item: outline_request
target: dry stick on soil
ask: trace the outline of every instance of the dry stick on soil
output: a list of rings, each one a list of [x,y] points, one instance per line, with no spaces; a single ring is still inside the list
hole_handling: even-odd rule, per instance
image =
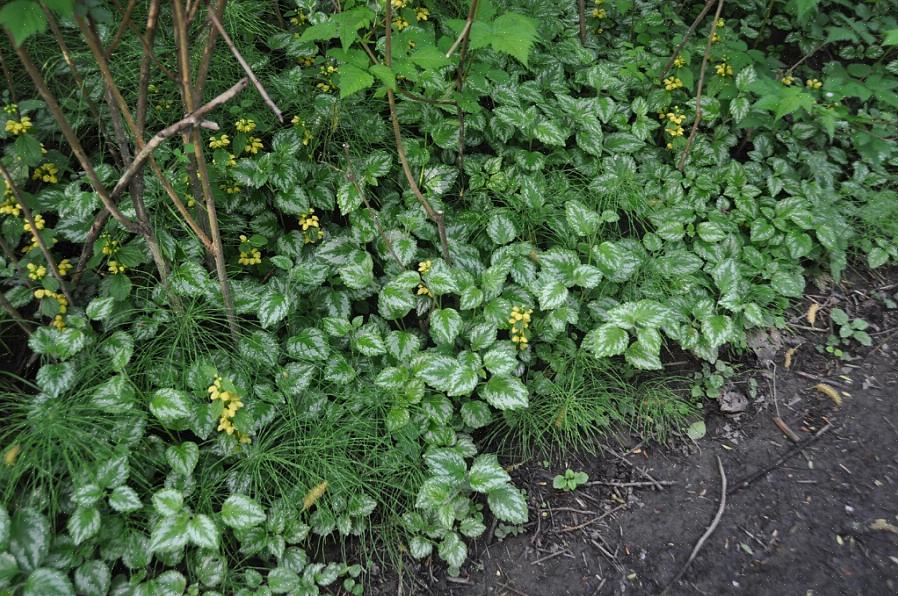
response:
[[[198,175],[201,185],[208,218],[208,226],[212,244],[211,251],[214,261],[227,319],[232,338],[236,341],[239,335],[239,328],[236,317],[226,266],[214,199],[211,190],[201,137],[198,128],[194,127],[191,134]],[[190,79],[190,63],[186,24],[181,0],[173,0],[173,19],[174,31],[177,44],[179,69],[181,80],[182,100],[188,113],[195,111],[193,89]]]
[[[25,319],[22,316],[8,300],[3,292],[0,292],[0,309],[6,312],[15,323],[30,337],[32,332],[32,329],[29,322]]]
[[[372,208],[363,189],[358,182],[358,179],[353,168],[349,152],[349,143],[342,144],[347,165],[347,170],[346,174],[348,179],[352,183],[367,209],[371,211],[375,225],[387,248],[390,253],[401,269],[403,267],[403,263],[395,252],[391,241],[387,235],[381,223],[378,212]]]
[[[478,0],[472,0],[466,20],[466,32],[462,37],[461,46],[459,52],[459,63],[456,70],[456,92],[460,95],[463,89],[465,64],[470,38],[470,34],[477,11]],[[460,103],[457,107],[457,116],[459,123],[459,139],[457,165],[459,172],[459,179],[460,185],[459,196],[464,196],[464,158],[465,136],[465,122],[464,111]]]
[[[834,427],[830,424],[827,424],[809,438],[795,445],[782,455],[767,466],[734,483],[728,494],[732,494],[748,486],[757,480],[765,476],[770,472],[817,441],[826,433]]]
[[[721,494],[719,506],[714,518],[704,533],[695,545],[689,557],[686,562],[680,570],[661,592],[662,595],[683,576],[696,556],[707,540],[718,526],[724,512],[726,504],[727,490],[727,480],[721,460],[719,456],[717,456],[718,467],[721,478]]]
[[[244,71],[249,78],[267,106],[275,115],[279,122],[283,123],[283,116],[282,112],[272,99],[264,87],[258,79],[229,36],[222,26],[212,7],[210,5],[208,13],[209,20],[212,24]]]
[[[63,293],[68,301],[69,305],[74,306],[74,302],[70,293],[68,286],[60,273],[56,261],[44,240],[39,233],[33,213],[26,203],[7,168],[0,161],[0,172],[5,180],[7,185],[11,190],[15,199],[19,204],[26,221],[30,227],[31,234],[37,243],[50,269],[53,276],[58,282]]]
[[[427,215],[437,226],[443,257],[447,263],[451,263],[448,247],[448,241],[443,212],[434,209],[422,193],[412,172],[404,149],[393,90],[387,89],[387,95],[390,114],[398,156],[405,176],[414,195],[425,211]],[[392,67],[391,44],[392,16],[392,2],[386,2],[386,11],[385,54],[385,63],[388,68]]]
[[[647,471],[637,466],[615,451],[607,447],[603,447],[603,451],[606,451],[612,454],[616,458],[630,466],[651,482],[657,490],[663,490],[662,484],[648,473]]]
[[[719,0],[714,18],[712,22],[711,28],[702,62],[695,101],[695,115],[694,120],[687,143],[680,158],[678,165],[678,170],[682,171],[684,167],[693,143],[694,144],[699,124],[701,120],[702,110],[701,103],[703,86],[711,49],[716,32],[717,26],[722,10],[724,4],[724,0]]]
[[[663,80],[667,74],[683,48],[714,4],[714,0],[707,0],[705,5],[702,10],[690,26],[683,38],[676,48],[661,72],[658,80]]]
[[[657,488],[658,485],[667,486],[678,484],[676,481],[641,481],[625,482],[603,481],[591,481],[586,483],[586,486],[598,486],[623,487],[644,487],[651,486]]]
[[[563,527],[556,532],[561,533],[566,533],[576,531],[600,521],[620,510],[628,506],[628,503],[624,503],[586,522],[573,526]]]
[[[17,47],[16,52],[22,65],[28,73],[42,98],[56,121],[59,128],[80,164],[92,186],[97,193],[105,207],[116,220],[128,231],[134,233],[144,232],[139,224],[125,216],[114,204],[92,166],[75,132],[65,117],[56,99],[48,88],[39,71],[33,63],[24,47]],[[13,42],[12,37],[9,42]]]
[[[585,0],[578,0],[578,17],[579,33],[581,44],[585,45],[587,40],[586,33],[586,17]]]

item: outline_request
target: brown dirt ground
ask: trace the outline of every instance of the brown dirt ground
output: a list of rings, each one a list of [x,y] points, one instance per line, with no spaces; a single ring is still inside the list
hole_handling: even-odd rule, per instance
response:
[[[528,490],[531,514],[525,533],[500,540],[494,532],[471,547],[472,559],[459,578],[448,578],[438,564],[426,560],[400,590],[394,582],[369,586],[377,594],[435,594],[444,596],[647,594],[716,594],[724,593],[813,595],[898,593],[898,321],[898,310],[886,310],[874,296],[877,282],[894,296],[898,274],[888,278],[841,286],[810,298],[792,313],[792,323],[808,326],[803,316],[811,299],[823,304],[814,330],[794,328],[772,359],[773,365],[751,371],[759,387],[747,410],[737,415],[725,415],[716,407],[706,409],[707,436],[696,443],[684,441],[672,448],[624,446],[597,458],[572,457],[549,467],[530,464],[515,472],[515,481]],[[844,363],[815,349],[828,337],[828,308],[834,304],[872,323],[873,348],[851,351],[857,358]],[[721,521],[679,581],[670,584],[718,511],[722,484],[716,461],[720,457],[730,488],[792,450],[795,455],[728,496]],[[655,480],[673,482],[659,490],[649,485],[618,487],[595,484],[567,494],[551,489],[552,477],[566,467],[587,471],[591,480],[624,483]],[[828,424],[832,425],[816,441],[799,450],[771,421],[776,412],[804,442]],[[841,391],[841,408],[814,387],[822,381]],[[790,369],[784,368],[784,351],[797,346]]]

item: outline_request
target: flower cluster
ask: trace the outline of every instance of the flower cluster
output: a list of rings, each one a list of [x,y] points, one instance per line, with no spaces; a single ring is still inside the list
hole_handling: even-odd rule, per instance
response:
[[[37,230],[43,230],[45,227],[45,220],[41,214],[34,214],[33,217],[34,225]],[[32,231],[32,227],[30,222],[23,222],[23,229],[26,233]]]
[[[716,65],[715,68],[716,74],[720,77],[733,76],[734,72],[733,67],[725,62],[723,62]]]
[[[785,86],[789,86],[793,84],[795,80],[794,77],[790,76],[791,75],[786,75],[781,79],[781,83]]]
[[[426,260],[418,262],[418,272],[423,275],[430,271],[432,264],[432,260]],[[417,295],[432,297],[432,292],[428,289],[424,283],[419,283],[417,290]]]
[[[666,91],[673,91],[681,88],[684,86],[683,82],[680,78],[676,77],[668,77],[663,80],[664,87]]]
[[[263,148],[263,144],[260,138],[256,137],[250,137],[247,143],[244,148],[244,152],[249,153],[255,155]]]
[[[51,298],[57,301],[59,313],[55,315],[54,319],[50,324],[60,331],[65,328],[65,321],[63,315],[67,312],[68,302],[67,298],[61,293],[51,291],[44,289],[38,289],[34,291],[34,297],[40,300],[46,298]]]
[[[223,133],[218,136],[211,136],[209,143],[209,147],[213,149],[217,149],[224,148],[230,145],[230,140],[227,134]]]
[[[28,263],[26,267],[28,271],[28,278],[34,281],[38,281],[42,279],[46,274],[47,270],[44,265],[36,265],[33,263]]]
[[[508,323],[512,326],[510,332],[512,342],[518,345],[521,350],[527,349],[528,345],[527,331],[531,319],[532,309],[524,309],[523,307],[513,306],[511,314]]]
[[[301,11],[297,11],[291,18],[290,16],[290,21],[291,25],[295,26],[299,26],[305,24],[309,20],[307,15]]]
[[[395,9],[400,9],[406,7],[407,3],[407,0],[391,0],[392,7]]]
[[[428,9],[423,7],[419,7],[415,9],[416,22],[417,21],[419,22],[428,20],[430,14]]]
[[[212,384],[208,388],[208,392],[212,401],[221,400],[223,407],[219,420],[218,431],[226,432],[230,436],[235,434],[241,444],[251,443],[250,437],[235,429],[232,420],[236,414],[244,405],[236,393],[223,389],[223,380],[220,376],[216,376]]]
[[[224,191],[228,194],[237,194],[243,189],[238,184],[234,183],[235,184],[228,184],[223,187]]]
[[[599,19],[603,19],[607,18],[607,11],[601,6],[604,4],[604,0],[594,0],[594,4],[595,6],[592,11],[591,15],[595,18]]]
[[[61,276],[66,276],[73,266],[69,259],[63,259],[58,263],[57,268]]]
[[[297,58],[297,62],[301,67],[306,68],[311,67],[314,63],[315,58],[311,55],[305,55]]]
[[[120,244],[118,240],[111,239],[108,235],[105,235],[101,238],[104,240],[104,244],[102,248],[102,253],[107,256],[114,255],[118,250]]]
[[[685,120],[686,116],[680,112],[679,106],[674,106],[670,112],[660,112],[659,116],[663,121],[667,121],[667,125],[665,131],[668,135],[674,138],[683,136],[684,132],[684,129],[682,125]]]
[[[109,260],[107,264],[108,270],[110,273],[115,275],[124,273],[126,270],[126,266],[122,264],[115,260]]]
[[[241,242],[240,251],[240,255],[238,262],[242,265],[256,265],[261,263],[261,251],[257,248],[250,246],[246,235],[241,234],[240,237]]]
[[[397,31],[402,31],[410,26],[410,23],[403,17],[400,16],[395,18],[392,22]]]
[[[817,90],[822,88],[823,84],[820,80],[813,78],[806,80],[806,86],[810,89]]]
[[[321,228],[319,218],[314,212],[314,208],[310,208],[309,211],[299,216],[299,224],[302,228],[304,243],[308,244],[317,242],[324,237],[324,232]]]
[[[18,111],[18,105],[13,103],[9,104],[4,105],[3,111],[8,114],[16,114]]]
[[[27,116],[23,116],[18,120],[11,119],[6,121],[5,127],[5,131],[10,133],[15,136],[21,135],[27,133],[33,126],[31,119]]]
[[[238,132],[247,133],[251,132],[256,129],[256,124],[253,119],[241,118],[236,121],[235,126]]]
[[[38,166],[34,171],[32,175],[32,180],[39,180],[47,183],[54,184],[58,182],[58,167],[52,163],[45,163],[45,164]]]
[[[0,214],[11,215],[16,218],[20,217],[21,208],[21,204],[20,204],[12,198],[8,198],[7,200],[0,205]]]
[[[686,62],[684,58],[680,55],[677,55],[673,62],[674,67],[679,68],[685,66]]]
[[[330,63],[326,65],[322,65],[319,69],[319,72],[323,80],[318,82],[315,87],[324,93],[329,93],[335,90],[336,86],[332,80],[332,75],[338,73],[338,68]]]
[[[303,120],[297,115],[292,118],[291,122],[294,126],[298,128],[302,128],[303,132],[302,143],[304,146],[308,146],[313,137],[310,131],[306,126]]]

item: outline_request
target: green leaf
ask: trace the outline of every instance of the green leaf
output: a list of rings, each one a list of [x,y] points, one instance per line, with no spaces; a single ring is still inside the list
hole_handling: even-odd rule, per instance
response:
[[[508,523],[517,524],[521,524],[526,523],[528,516],[527,504],[522,492],[513,486],[507,484],[492,490],[488,493],[487,499],[491,512],[500,520]]]
[[[203,514],[197,514],[190,520],[187,530],[190,542],[201,548],[214,549],[218,548],[219,536],[219,532],[211,518]]]
[[[189,538],[188,531],[189,516],[185,511],[179,514],[168,516],[163,516],[158,519],[152,530],[150,539],[149,550],[153,552],[172,552],[182,549],[187,543]]]
[[[455,481],[460,482],[464,479],[467,468],[465,461],[459,453],[454,449],[447,449],[430,449],[424,456],[424,460],[431,472],[436,476],[450,478]]]
[[[390,282],[385,285],[378,294],[378,312],[385,320],[395,320],[403,318],[414,308],[416,303],[414,295],[410,289]]]
[[[208,283],[208,275],[205,269],[198,263],[187,261],[175,268],[169,278],[169,282],[173,290],[178,294],[183,296],[196,297],[204,294]]]
[[[477,457],[472,464],[468,473],[468,481],[472,490],[482,493],[488,493],[491,491],[503,486],[512,479],[499,463],[495,454],[484,454]]]
[[[432,312],[430,319],[430,335],[437,345],[452,345],[460,333],[462,325],[462,319],[456,310],[449,308],[444,309],[437,309]]]
[[[805,282],[801,271],[778,271],[771,279],[771,286],[775,291],[784,296],[792,298],[797,298],[802,296],[805,285]]]
[[[11,522],[9,514],[4,504],[0,504],[0,552],[6,551],[8,549],[10,536]]]
[[[75,510],[69,517],[67,524],[67,528],[72,538],[75,545],[81,544],[86,540],[94,536],[99,532],[101,523],[101,516],[99,510],[94,507],[87,507],[79,506]]]
[[[445,54],[432,45],[428,45],[420,48],[411,54],[410,59],[416,65],[426,70],[436,70],[452,63],[450,59],[446,58]]]
[[[706,427],[705,422],[700,420],[693,423],[687,428],[687,436],[694,440],[698,440],[704,437],[706,433]]]
[[[36,510],[29,508],[18,509],[12,519],[9,532],[10,538],[9,551],[15,558],[20,568],[26,571],[31,571],[39,567],[47,556],[49,551],[51,536],[50,525],[46,518]]]
[[[193,405],[189,396],[186,392],[170,388],[165,388],[155,391],[150,401],[149,408],[151,413],[162,422],[163,426],[174,428],[179,427],[184,425],[193,413]]]
[[[518,363],[517,354],[517,349],[511,344],[504,342],[497,345],[483,355],[483,364],[490,373],[502,375],[509,375],[513,373],[517,367]]]
[[[529,403],[529,393],[526,387],[518,378],[505,375],[493,375],[489,381],[479,389],[479,395],[494,407],[501,410],[514,410],[526,408]]]
[[[111,573],[108,565],[104,561],[94,560],[87,561],[78,567],[74,574],[74,584],[79,594],[86,596],[104,596],[108,593],[111,582]]]
[[[36,381],[41,390],[52,398],[59,397],[73,385],[76,377],[76,370],[73,362],[66,362],[57,364],[44,364],[38,371],[36,377]]]
[[[439,391],[448,391],[450,387],[450,383],[453,372],[459,367],[459,363],[455,358],[431,353],[421,355],[426,357],[418,374],[422,380],[430,386]]]
[[[539,290],[539,301],[541,310],[547,311],[555,309],[565,304],[568,297],[568,290],[562,282],[557,280],[544,283]]]
[[[463,564],[467,557],[467,547],[456,532],[448,532],[438,546],[438,555],[450,566],[450,574],[452,574],[452,569],[457,569]]]
[[[465,401],[461,407],[460,412],[464,424],[472,429],[478,429],[489,425],[492,420],[492,413],[488,405],[483,402],[474,400]]]
[[[123,375],[116,375],[98,386],[91,397],[91,403],[106,412],[114,414],[127,412],[133,408],[135,399],[135,393],[133,387]]]
[[[579,201],[574,200],[566,201],[565,208],[565,216],[568,224],[577,236],[588,236],[596,232],[600,224],[600,217],[596,212],[588,208]]]
[[[560,146],[564,146],[568,135],[558,124],[550,120],[540,120],[533,128],[533,134],[538,140],[547,145]]]
[[[165,454],[167,462],[174,472],[186,477],[191,475],[199,460],[199,448],[194,442],[186,441],[177,445],[172,445],[167,448]]]
[[[116,511],[126,513],[139,510],[143,507],[141,501],[135,490],[126,485],[122,485],[115,488],[109,497],[108,501],[111,508]]]
[[[386,347],[378,329],[372,325],[361,329],[355,335],[353,339],[353,347],[362,354],[369,357],[377,356],[386,352]]]
[[[112,296],[102,297],[97,296],[90,301],[85,310],[85,312],[91,320],[102,321],[109,317],[112,313],[115,304],[115,300]]]
[[[41,568],[33,571],[28,577],[24,584],[22,592],[23,596],[74,596],[75,594],[72,584],[66,575],[59,570],[46,568]]]
[[[713,243],[719,242],[726,237],[726,233],[722,226],[715,222],[700,222],[697,227],[697,232],[699,237],[706,242]]]
[[[653,346],[648,346],[645,342],[640,339],[630,345],[625,352],[625,358],[627,362],[636,368],[646,370],[659,370],[663,368],[657,350],[652,350]]]
[[[623,354],[629,343],[629,335],[627,331],[612,324],[605,324],[589,332],[583,339],[582,346],[597,357],[609,357]]]
[[[156,512],[163,516],[170,516],[180,512],[183,508],[184,502],[182,493],[176,489],[170,488],[160,490],[153,494],[152,499],[153,505]]]
[[[514,223],[508,216],[502,213],[496,213],[491,216],[487,226],[487,234],[494,243],[498,245],[503,245],[513,241],[517,235]]]
[[[889,254],[883,249],[875,246],[868,254],[867,258],[868,266],[869,268],[874,269],[879,267],[887,263],[889,259]]]
[[[286,594],[298,591],[302,586],[302,582],[300,577],[296,571],[283,567],[278,566],[268,572],[268,586],[272,593],[277,594]]]
[[[732,319],[728,316],[724,315],[715,315],[702,320],[702,332],[707,339],[709,344],[713,348],[720,347],[732,338],[734,327]]]
[[[311,327],[302,330],[298,333],[287,340],[286,347],[288,355],[292,358],[300,360],[321,361],[326,360],[330,352],[330,348],[326,337],[320,329]]]
[[[46,30],[47,24],[46,18],[38,3],[32,0],[13,0],[0,10],[0,25],[5,26],[13,36],[15,46],[20,46],[29,37],[37,33],[42,33]]]
[[[882,44],[884,46],[889,46],[898,45],[898,28],[894,28],[885,32],[885,35]]]
[[[374,78],[369,72],[351,64],[343,64],[339,70],[338,85],[340,89],[340,95],[341,99],[363,90],[374,84]]]
[[[286,317],[290,307],[290,301],[287,295],[278,291],[271,287],[267,287],[259,302],[259,307],[258,318],[263,328],[267,329],[275,325]]]
[[[528,65],[528,56],[537,37],[536,21],[528,17],[513,12],[509,12],[500,16],[493,21],[492,28],[492,35],[490,39],[490,44],[495,50],[509,54],[525,65]]]
[[[235,529],[247,529],[258,525],[264,522],[266,518],[264,511],[260,505],[252,499],[243,495],[236,494],[229,497],[223,504],[221,510],[222,521],[228,526]]]

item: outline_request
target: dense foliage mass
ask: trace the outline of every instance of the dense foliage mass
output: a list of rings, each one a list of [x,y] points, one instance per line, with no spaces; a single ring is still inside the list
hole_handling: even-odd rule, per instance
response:
[[[532,450],[593,446],[594,437],[621,424],[660,441],[684,426],[720,388],[725,345],[739,350],[751,329],[784,325],[783,312],[804,290],[807,274],[838,277],[855,261],[875,268],[898,261],[898,54],[898,8],[894,1],[750,0],[741,3],[597,0],[578,15],[578,3],[543,0],[342,2],[238,0],[108,3],[104,0],[12,0],[0,9],[4,77],[0,280],[6,344],[14,354],[26,343],[36,360],[0,392],[0,594],[310,594],[337,589],[361,593],[363,572],[371,563],[437,556],[456,574],[467,558],[467,540],[480,536],[493,518],[512,527],[527,522],[527,500],[495,455],[496,445]],[[691,396],[678,394],[658,371],[688,353],[710,365]]]

